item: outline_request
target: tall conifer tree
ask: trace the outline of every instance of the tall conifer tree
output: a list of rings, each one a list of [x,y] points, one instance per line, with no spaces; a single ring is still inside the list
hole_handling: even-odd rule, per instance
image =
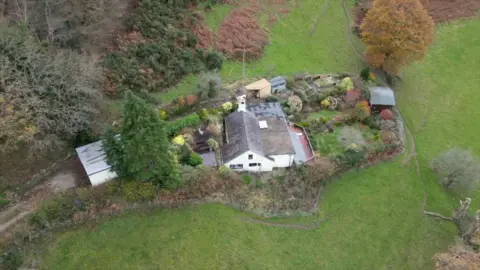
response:
[[[107,156],[108,162],[120,177],[135,180],[150,181],[166,187],[171,187],[176,185],[180,181],[177,161],[171,149],[165,128],[165,122],[161,120],[158,113],[148,104],[142,99],[136,96],[131,92],[127,92],[123,108],[123,122],[120,135],[116,136],[112,131],[108,131],[105,135],[104,146]]]

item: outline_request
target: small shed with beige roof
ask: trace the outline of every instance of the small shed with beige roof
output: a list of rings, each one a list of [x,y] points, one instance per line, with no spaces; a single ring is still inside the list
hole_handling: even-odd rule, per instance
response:
[[[244,87],[247,91],[247,95],[252,97],[259,98],[264,98],[270,95],[271,95],[272,89],[271,84],[268,80],[264,79],[260,79],[262,80],[257,81],[246,86]]]

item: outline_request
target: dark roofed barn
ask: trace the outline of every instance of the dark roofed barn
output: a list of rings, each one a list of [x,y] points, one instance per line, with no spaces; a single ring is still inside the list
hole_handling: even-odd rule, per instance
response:
[[[372,111],[378,112],[384,109],[391,108],[396,105],[395,100],[395,98],[393,90],[387,87],[371,87],[370,89],[369,87],[370,93],[370,104],[372,108]]]

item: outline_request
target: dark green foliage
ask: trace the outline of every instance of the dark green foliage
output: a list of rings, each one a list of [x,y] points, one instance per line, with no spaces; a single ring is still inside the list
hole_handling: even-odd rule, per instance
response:
[[[189,164],[191,153],[191,149],[186,145],[181,145],[177,150],[177,154],[179,161],[181,165],[191,165]]]
[[[269,96],[265,98],[266,102],[278,102],[278,98],[275,96]]]
[[[198,114],[194,113],[186,116],[182,118],[167,123],[166,126],[166,132],[169,137],[173,136],[184,128],[187,127],[197,127],[200,123],[200,118]]]
[[[57,223],[64,222],[72,218],[73,215],[78,208],[69,197],[65,196],[61,196],[49,201],[43,202],[39,210],[34,213],[30,218],[30,223],[38,228],[47,228]]]
[[[203,161],[202,157],[198,154],[194,152],[193,151],[190,155],[188,162],[188,165],[195,167],[202,164],[203,162]]]
[[[249,175],[243,175],[242,178],[243,182],[247,185],[250,185],[252,181],[252,177]]]
[[[217,70],[221,68],[223,63],[223,58],[221,54],[217,52],[209,52],[206,57],[206,64],[208,69],[211,70]]]
[[[365,155],[365,150],[360,150],[348,149],[342,154],[337,156],[337,160],[339,164],[342,168],[347,169],[352,168],[359,164],[363,160]]]
[[[205,100],[216,97],[221,90],[222,88],[222,81],[220,77],[217,73],[205,73],[200,76],[198,85],[197,86],[198,93],[199,97],[201,100]]]
[[[220,69],[223,59],[221,55],[215,52],[206,53],[204,50],[196,48],[197,38],[188,28],[197,23],[198,17],[187,8],[197,1],[146,0],[141,0],[135,14],[128,22],[130,29],[139,29],[143,37],[148,38],[147,42],[128,46],[122,50],[111,53],[104,57],[103,65],[111,71],[108,76],[112,82],[116,84],[116,89],[121,92],[128,89],[137,92],[144,89],[150,92],[157,91],[175,84],[185,75],[209,69]]]
[[[364,68],[363,68],[360,73],[360,75],[364,82],[365,81],[369,81],[370,77],[370,73],[371,71],[369,66],[368,66]]]
[[[3,254],[0,258],[0,265],[2,269],[9,270],[16,270],[20,268],[21,265],[22,267],[23,261],[23,257],[20,252],[16,250],[13,250]]]
[[[119,137],[115,135],[112,131],[106,133],[104,141],[104,146],[109,163],[120,178],[131,179],[135,179],[152,182],[161,186],[170,187],[177,185],[179,182],[179,178],[177,162],[170,146],[164,121],[160,119],[159,114],[143,100],[136,96],[131,92],[127,92],[123,110],[123,123]]]

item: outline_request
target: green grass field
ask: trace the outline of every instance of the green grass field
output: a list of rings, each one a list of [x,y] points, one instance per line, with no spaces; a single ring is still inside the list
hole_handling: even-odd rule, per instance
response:
[[[454,242],[456,231],[455,225],[421,215],[424,187],[428,195],[428,209],[448,215],[457,204],[457,197],[444,191],[437,183],[435,177],[428,169],[428,161],[450,146],[470,147],[480,156],[480,143],[475,139],[479,129],[475,123],[480,119],[480,113],[475,110],[480,97],[477,89],[480,84],[478,59],[480,52],[477,48],[480,43],[480,20],[458,22],[438,27],[436,40],[424,62],[413,65],[403,74],[404,84],[397,93],[398,104],[415,136],[422,177],[418,176],[412,159],[405,164],[408,155],[399,156],[397,160],[364,170],[351,172],[328,185],[321,199],[318,216],[309,218],[287,219],[286,222],[309,222],[313,219],[329,218],[316,230],[298,230],[247,223],[240,219],[246,215],[221,205],[192,206],[174,210],[163,210],[148,214],[132,214],[105,222],[92,229],[81,229],[60,234],[54,243],[49,244],[44,263],[45,269],[293,269],[433,269],[432,256]],[[308,26],[324,1],[301,1],[299,7],[273,29],[271,44],[262,60],[248,65],[249,75],[263,74],[274,62],[278,74],[307,70],[315,72],[358,71],[360,65],[353,56],[344,37],[340,5],[332,2],[312,38],[308,39]],[[228,63],[221,73],[229,79],[239,75],[239,64]],[[480,197],[477,192],[475,205],[480,207]]]

